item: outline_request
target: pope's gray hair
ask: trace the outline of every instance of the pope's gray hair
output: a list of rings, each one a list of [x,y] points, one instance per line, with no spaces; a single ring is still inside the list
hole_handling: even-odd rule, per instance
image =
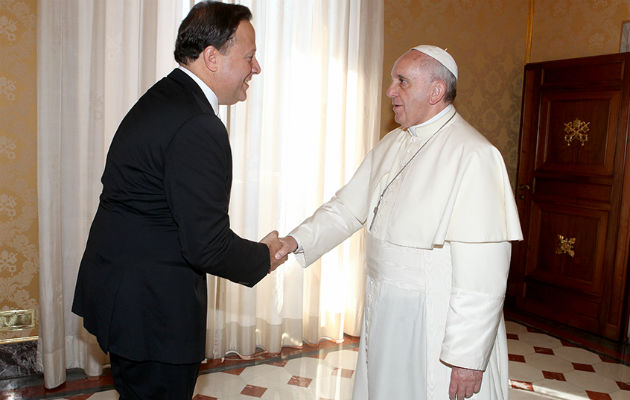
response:
[[[443,64],[431,57],[425,57],[422,67],[425,68],[430,75],[431,81],[440,80],[444,82],[446,87],[444,101],[449,104],[453,102],[456,96],[457,90],[457,79],[452,72],[447,69]]]

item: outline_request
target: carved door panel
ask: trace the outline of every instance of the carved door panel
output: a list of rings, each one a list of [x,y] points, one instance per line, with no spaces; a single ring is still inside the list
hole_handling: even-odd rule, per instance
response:
[[[630,90],[629,53],[529,64],[525,67],[525,74],[519,160],[516,195],[525,241],[515,245],[508,289],[508,308],[531,313],[619,341],[627,324],[627,303],[626,296],[628,256],[628,229],[630,205],[630,171],[627,151],[629,94]]]

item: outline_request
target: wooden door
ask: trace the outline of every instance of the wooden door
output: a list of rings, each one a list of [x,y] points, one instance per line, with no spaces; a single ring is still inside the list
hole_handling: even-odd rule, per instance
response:
[[[624,339],[627,324],[628,308],[627,299],[629,227],[630,217],[630,180],[628,130],[630,79],[630,53],[529,64],[525,68],[519,161],[515,193],[525,240],[514,246],[508,289],[507,308],[533,314],[615,340]]]

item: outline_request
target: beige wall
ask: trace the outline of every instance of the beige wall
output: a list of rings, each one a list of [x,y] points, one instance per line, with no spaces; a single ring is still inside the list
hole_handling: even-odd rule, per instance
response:
[[[0,277],[0,311],[21,309],[38,310],[38,237],[37,214],[37,119],[36,108],[37,100],[36,83],[36,14],[37,0],[0,0]],[[37,327],[14,331],[0,330],[0,340],[37,335]]]
[[[531,62],[580,57],[614,53],[619,52],[620,47],[622,22],[630,19],[630,0],[535,0],[534,5]]]
[[[434,44],[447,49],[457,61],[459,69],[458,95],[454,105],[461,114],[499,148],[503,155],[512,181],[516,175],[523,69],[528,56],[528,27],[530,23],[530,5],[533,9],[532,20],[531,62],[611,53],[619,51],[622,20],[630,18],[630,1],[626,0],[385,0],[385,22],[383,95],[391,80],[390,73],[393,62],[406,50],[418,44]],[[384,95],[382,104],[381,135],[396,127],[390,101]]]

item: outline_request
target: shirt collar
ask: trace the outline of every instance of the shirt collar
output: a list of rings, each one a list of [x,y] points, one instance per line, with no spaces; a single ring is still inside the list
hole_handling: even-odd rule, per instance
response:
[[[209,86],[204,83],[201,79],[192,72],[183,66],[179,65],[178,69],[180,69],[193,79],[199,86],[209,102],[215,114],[218,115],[218,99],[216,95]]]
[[[452,104],[448,104],[444,109],[434,116],[428,120],[424,122],[409,128],[408,130],[413,136],[417,136],[415,129],[421,127],[428,125],[436,121],[448,113],[454,108]]]

